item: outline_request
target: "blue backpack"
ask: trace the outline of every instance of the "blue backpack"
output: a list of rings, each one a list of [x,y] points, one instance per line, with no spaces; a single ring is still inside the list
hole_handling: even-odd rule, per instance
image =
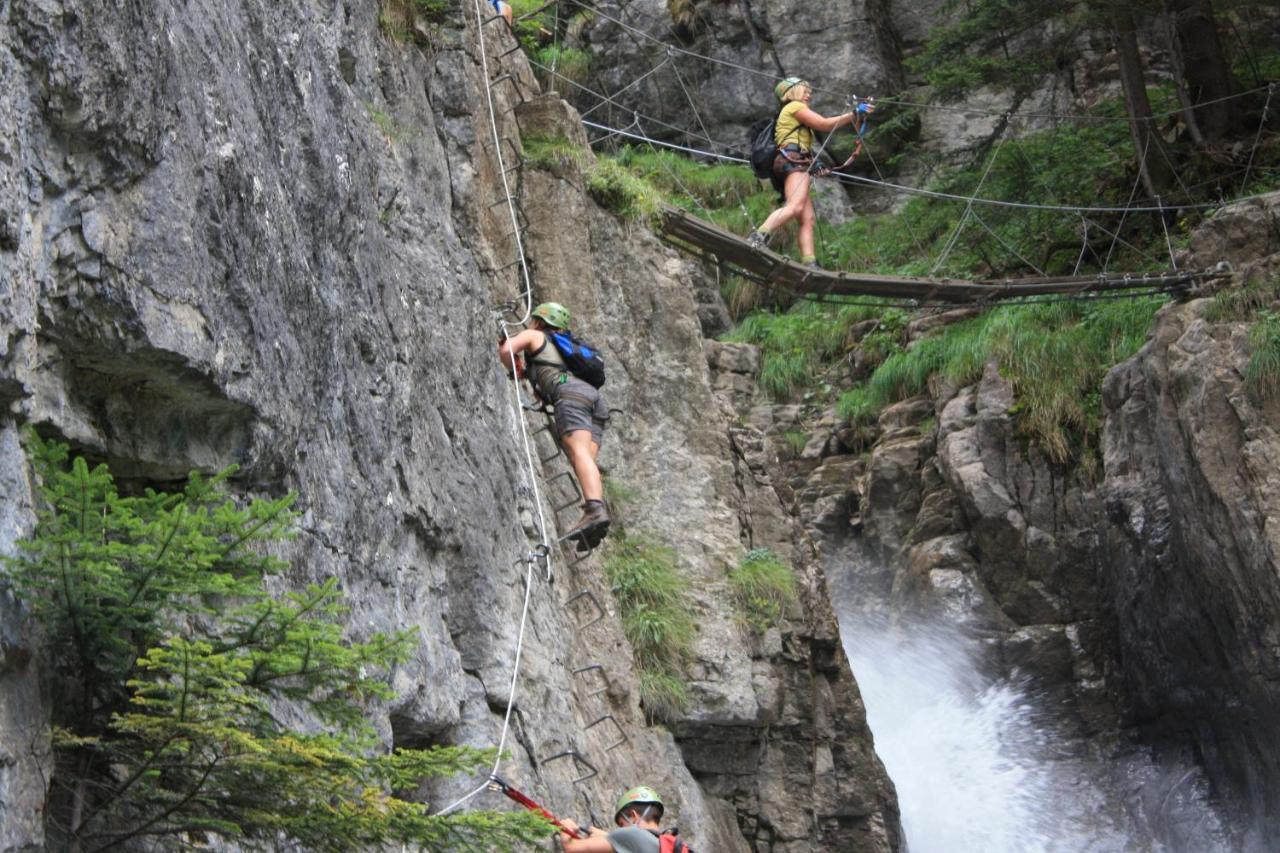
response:
[[[568,370],[575,376],[597,388],[602,387],[605,382],[605,365],[600,353],[586,342],[576,337],[569,330],[549,329],[545,332],[560,354]]]

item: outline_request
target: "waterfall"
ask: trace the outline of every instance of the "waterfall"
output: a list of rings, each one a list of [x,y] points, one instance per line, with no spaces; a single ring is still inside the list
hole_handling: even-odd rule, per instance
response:
[[[851,589],[858,581],[847,568],[828,572],[844,644],[862,695],[877,751],[897,789],[904,831],[910,853],[1085,853],[1089,851],[1226,851],[1221,824],[1206,804],[1205,784],[1198,770],[1175,761],[1156,762],[1141,748],[1118,749],[1105,756],[1065,725],[1062,712],[1018,673],[991,674],[986,662],[988,647],[958,626],[939,619],[910,621],[898,613],[890,622],[885,602],[868,602],[866,590]]]

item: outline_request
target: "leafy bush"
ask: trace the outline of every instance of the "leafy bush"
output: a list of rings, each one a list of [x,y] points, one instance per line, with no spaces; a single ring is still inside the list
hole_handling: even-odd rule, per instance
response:
[[[640,677],[641,698],[647,713],[655,719],[672,719],[687,705],[687,693],[673,688],[671,684],[681,682],[690,656],[695,627],[685,579],[678,571],[674,549],[660,545],[645,537],[624,534],[610,539],[610,551],[603,568],[620,611],[625,634],[632,647]]]
[[[242,509],[222,491],[231,470],[209,479],[193,473],[182,492],[121,496],[107,467],[69,459],[67,447],[32,436],[29,443],[41,487],[35,532],[6,563],[16,590],[43,625],[55,676],[51,683],[55,764],[45,822],[51,843],[60,849],[204,846],[211,836],[242,847],[271,846],[283,841],[320,851],[370,849],[397,843],[469,849],[509,848],[548,835],[546,822],[527,814],[474,813],[442,818],[393,792],[415,788],[423,778],[475,770],[493,760],[493,752],[462,747],[380,753],[362,703],[390,696],[384,672],[411,652],[410,633],[373,634],[361,643],[345,640],[338,620],[345,611],[335,579],[276,597],[266,592],[263,579],[287,565],[257,548],[289,536],[294,496],[255,500]],[[284,708],[305,709],[320,726],[306,732],[287,721]]]
[[[793,569],[769,549],[753,549],[746,554],[737,568],[730,571],[728,577],[747,624],[759,633],[779,623],[790,609],[797,604],[796,580]]]

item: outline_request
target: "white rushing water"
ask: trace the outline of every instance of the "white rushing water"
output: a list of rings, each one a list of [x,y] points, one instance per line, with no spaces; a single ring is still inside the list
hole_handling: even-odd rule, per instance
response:
[[[991,682],[978,675],[975,643],[956,632],[935,626],[915,627],[908,631],[857,629],[845,631],[845,646],[864,699],[877,750],[897,788],[904,830],[912,853],[1126,850],[1123,832],[1107,817],[1101,793],[1041,757],[1052,748],[1051,737],[1022,687],[1011,681]]]
[[[840,607],[843,642],[865,703],[876,749],[897,789],[904,831],[911,853],[1096,853],[1103,851],[1221,851],[1219,821],[1206,807],[1200,773],[1179,767],[1157,767],[1139,751],[1107,761],[1085,755],[1080,741],[1063,737],[1061,718],[1019,678],[992,679],[981,674],[982,644],[947,624],[874,626]],[[1182,839],[1167,845],[1155,836]]]

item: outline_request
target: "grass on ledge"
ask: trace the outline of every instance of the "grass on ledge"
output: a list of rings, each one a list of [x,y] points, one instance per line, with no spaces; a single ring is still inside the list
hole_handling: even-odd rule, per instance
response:
[[[746,623],[757,633],[762,633],[771,627],[780,623],[790,609],[794,608],[798,601],[795,573],[791,567],[769,549],[757,548],[748,552],[737,567],[729,572],[728,578]]]
[[[650,718],[670,721],[687,707],[688,693],[684,685],[685,669],[691,657],[696,626],[688,593],[688,582],[678,569],[675,551],[646,537],[623,533],[610,539],[609,554],[604,563],[604,571],[621,616],[624,633],[631,645],[639,674],[641,701]]]

